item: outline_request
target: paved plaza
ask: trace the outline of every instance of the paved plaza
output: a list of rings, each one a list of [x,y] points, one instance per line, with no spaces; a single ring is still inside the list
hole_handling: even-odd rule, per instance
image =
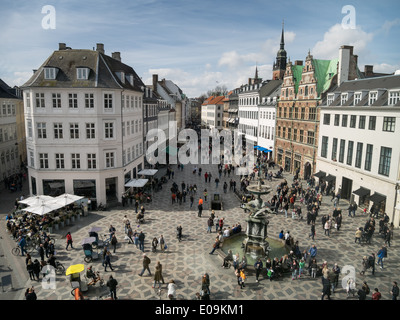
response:
[[[312,279],[308,275],[292,282],[290,274],[271,282],[266,278],[260,278],[260,282],[256,283],[254,269],[251,265],[247,267],[247,275],[246,286],[242,289],[238,285],[233,268],[227,269],[221,268],[222,258],[217,254],[209,255],[216,235],[214,227],[212,233],[207,233],[207,220],[210,215],[210,200],[205,202],[202,218],[197,216],[197,202],[206,187],[210,198],[216,192],[222,194],[224,211],[216,211],[216,216],[224,217],[226,227],[240,222],[246,228],[245,219],[247,215],[240,207],[240,201],[233,191],[223,192],[223,182],[235,178],[239,189],[239,177],[234,175],[222,177],[217,190],[214,180],[218,175],[217,165],[202,165],[202,176],[192,174],[193,165],[186,165],[182,172],[173,164],[174,178],[165,183],[161,191],[154,193],[153,202],[145,205],[145,223],[138,225],[134,223],[136,214],[133,206],[119,207],[109,211],[94,212],[52,235],[57,238],[56,249],[58,260],[66,267],[76,264],[92,265],[107,280],[110,274],[118,281],[117,295],[119,299],[130,300],[167,300],[167,284],[170,279],[174,279],[177,285],[177,300],[192,300],[200,290],[202,274],[209,273],[211,282],[211,300],[320,300],[322,288],[321,278]],[[323,214],[332,212],[333,206],[329,196],[325,196],[316,223],[316,238],[313,242],[308,236],[310,227],[305,220],[295,220],[285,218],[283,214],[269,215],[268,236],[277,238],[280,230],[289,230],[295,241],[298,240],[301,251],[308,249],[314,243],[318,249],[317,261],[320,265],[325,259],[331,269],[335,262],[341,267],[347,265],[354,266],[356,270],[356,281],[360,286],[365,279],[372,290],[377,286],[382,294],[382,299],[387,300],[391,298],[390,291],[393,281],[400,281],[400,271],[398,267],[400,259],[396,230],[382,271],[377,265],[375,276],[368,270],[365,276],[360,275],[362,256],[377,252],[383,241],[375,232],[371,245],[353,243],[355,230],[365,224],[367,217],[358,212],[355,218],[348,217],[346,201],[340,200],[343,216],[341,231],[332,230],[330,237],[324,235],[321,222]],[[103,228],[102,234],[108,233],[109,224],[114,225],[119,243],[111,261],[114,271],[104,272],[101,258],[88,264],[84,262],[84,254],[80,243],[82,239],[88,237],[88,230],[94,226]],[[31,281],[25,268],[25,258],[10,256],[20,273],[20,282],[25,284],[14,299],[23,300],[25,288],[35,285],[38,300],[73,300],[70,283],[66,275],[56,276],[56,290],[43,289],[39,282]],[[152,287],[154,278],[145,272],[142,278],[138,275],[142,269],[142,252],[124,238],[123,215],[128,216],[134,230],[142,230],[145,234],[145,252],[151,260],[150,268],[154,276],[155,265],[159,260],[163,266],[164,283],[160,297]],[[193,207],[190,208],[189,195],[182,205],[171,203],[171,194],[170,189],[174,180],[180,186],[183,180],[186,184],[196,184],[198,188]],[[151,240],[163,234],[168,248],[164,253],[151,251]],[[106,286],[102,288],[91,288],[84,294],[92,299],[108,291]],[[74,249],[65,250],[66,241],[64,237],[69,230],[74,240]],[[344,288],[339,288],[330,298],[348,300]],[[179,224],[183,226],[183,239],[180,243],[176,237],[176,228]],[[206,171],[212,173],[211,183],[204,183],[204,175]],[[277,184],[284,180],[275,178],[272,182],[268,182],[275,192]],[[292,175],[284,174],[288,182],[292,183]],[[272,197],[272,193],[262,197],[267,201]],[[158,176],[164,174],[166,169],[158,171]],[[40,258],[35,252],[32,259]],[[8,237],[2,241],[12,242]],[[358,299],[350,296],[349,300]],[[340,282],[345,275],[341,274]],[[2,294],[3,300],[7,292]],[[367,299],[372,299],[370,293]]]

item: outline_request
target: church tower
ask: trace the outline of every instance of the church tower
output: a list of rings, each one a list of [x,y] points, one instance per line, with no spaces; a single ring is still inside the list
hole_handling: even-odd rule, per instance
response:
[[[286,69],[287,54],[284,48],[284,25],[282,22],[282,32],[281,37],[280,48],[278,52],[277,53],[276,61],[273,66],[273,80],[282,80]]]

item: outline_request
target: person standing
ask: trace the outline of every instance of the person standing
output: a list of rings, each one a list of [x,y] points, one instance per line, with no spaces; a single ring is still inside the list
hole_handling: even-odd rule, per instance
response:
[[[263,262],[262,264],[261,258],[258,258],[258,259],[254,265],[254,267],[256,270],[256,282],[258,282],[258,279],[261,273],[263,266]]]
[[[177,228],[177,236],[180,243],[182,239],[182,227],[180,224]]]
[[[158,263],[155,267],[154,279],[154,283],[152,287],[153,288],[155,288],[156,284],[157,282],[158,284],[158,288],[162,287],[161,286],[161,279],[162,279],[160,266]]]
[[[116,230],[111,224],[109,228],[110,237],[109,238],[111,242],[112,237]]]
[[[66,250],[68,250],[68,248],[70,245],[73,250],[73,247],[72,242],[73,244],[72,236],[70,232],[68,232],[66,236],[67,242]]]
[[[355,235],[355,243],[357,243],[357,241],[360,245],[361,244],[362,230],[361,228],[360,228],[356,230]]]
[[[43,244],[41,243],[39,246],[39,247],[38,251],[42,262],[43,260],[44,262],[44,253],[45,253]]]
[[[331,284],[332,286],[332,293],[334,293],[334,290],[338,287],[339,281],[339,277],[341,270],[337,263],[335,263],[333,268],[332,269],[333,276],[333,280]]]
[[[192,208],[194,202],[194,198],[192,194],[190,196],[190,208]]]
[[[160,246],[161,252],[163,252],[164,254],[165,250],[165,241],[163,237],[163,236],[162,234],[158,240]]]
[[[327,296],[329,301],[330,300],[332,299],[330,297],[331,293],[331,285],[329,279],[329,278],[322,277],[322,281],[323,287],[322,293],[321,300],[324,300],[325,296]]]
[[[26,267],[29,275],[30,276],[30,280],[35,280],[34,266],[31,259],[29,259]]]
[[[21,250],[21,254],[23,257],[25,252],[26,252],[25,248],[26,244],[26,240],[24,236],[21,236],[20,241],[19,239],[18,245],[20,246]]]
[[[109,266],[112,272],[113,271],[115,270],[112,268],[111,261],[111,254],[108,250],[105,257],[104,265],[105,269],[104,271],[107,272],[107,266]]]
[[[145,235],[141,230],[138,236],[139,247],[139,251],[140,249],[143,253],[144,251],[144,245]]]
[[[146,269],[151,277],[151,272],[149,266],[151,262],[151,259],[150,258],[145,255],[147,254],[143,254],[143,268],[141,272],[140,274],[139,272],[139,276],[142,276],[145,271]]]
[[[390,292],[392,296],[392,300],[397,300],[397,298],[399,294],[399,290],[398,283],[395,281],[393,281],[393,285],[391,290]]]
[[[109,279],[106,284],[109,289],[111,295],[111,299],[113,300],[117,300],[116,290],[118,283],[116,279],[115,280],[111,274],[109,278]]]
[[[380,263],[380,268],[383,269],[383,260],[385,256],[385,252],[384,247],[383,245],[379,251],[378,250],[377,257],[378,257],[377,264],[378,266]]]
[[[209,217],[208,221],[207,222],[207,227],[208,225],[207,232],[208,233],[212,233],[212,231],[213,221],[212,217]]]
[[[315,238],[316,231],[315,230],[315,223],[313,220],[311,223],[311,232],[309,236],[310,237],[311,237],[313,241]]]
[[[116,251],[116,247],[118,242],[116,237],[115,232],[112,236],[111,240],[111,244],[113,247],[113,253],[117,252]]]

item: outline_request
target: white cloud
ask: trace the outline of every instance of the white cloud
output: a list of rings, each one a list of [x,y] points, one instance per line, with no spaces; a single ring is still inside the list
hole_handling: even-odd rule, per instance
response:
[[[397,19],[390,21],[385,21],[385,22],[381,28],[382,31],[387,35],[388,35],[391,29],[395,26],[400,25],[400,18],[397,18]]]
[[[320,59],[332,59],[337,58],[338,54],[339,47],[343,45],[349,45],[354,47],[354,51],[359,55],[363,53],[366,49],[368,45],[373,39],[373,34],[365,32],[359,26],[354,29],[347,29],[343,28],[341,24],[335,24],[325,33],[322,41],[318,41],[315,45],[311,51],[311,53],[314,57],[318,57]]]
[[[391,65],[386,63],[381,63],[379,64],[374,64],[374,72],[381,73],[394,73],[395,71],[400,69],[400,64],[395,65]]]

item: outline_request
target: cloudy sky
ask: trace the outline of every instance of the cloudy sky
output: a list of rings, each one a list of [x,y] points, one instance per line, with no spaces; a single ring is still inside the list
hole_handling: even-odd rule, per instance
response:
[[[121,52],[122,61],[133,67],[146,84],[151,84],[152,73],[173,81],[190,97],[196,97],[219,85],[233,89],[247,82],[248,77],[253,77],[256,64],[262,79],[270,79],[272,75],[272,64],[278,51],[283,19],[285,28],[285,48],[291,60],[304,60],[309,49],[314,58],[323,59],[336,58],[341,45],[354,45],[354,53],[358,55],[359,67],[362,71],[365,64],[373,64],[375,71],[391,73],[400,68],[400,2],[396,0],[313,1],[291,0],[272,1],[268,0],[130,0],[98,1],[57,0],[35,1],[2,1],[0,36],[0,77],[11,86],[22,85],[53,51],[58,49],[58,43],[62,42],[74,49],[93,49],[97,43],[104,43],[106,55],[116,51]],[[55,14],[47,10],[47,5],[53,6]]]

